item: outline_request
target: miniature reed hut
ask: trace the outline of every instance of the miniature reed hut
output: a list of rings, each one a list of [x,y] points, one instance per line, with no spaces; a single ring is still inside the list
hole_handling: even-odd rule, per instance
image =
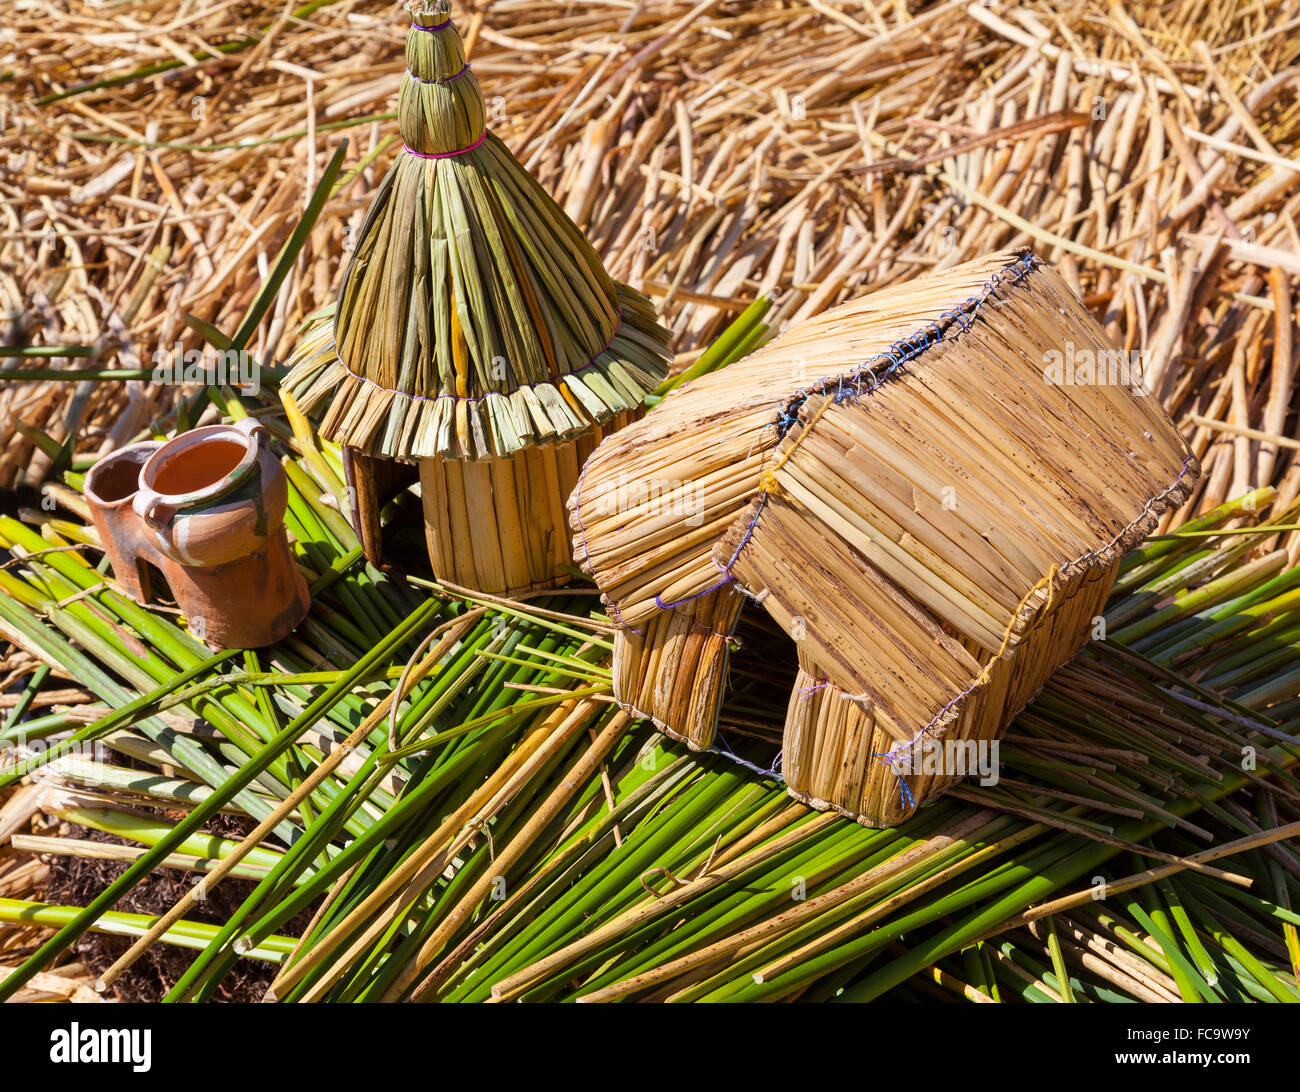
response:
[[[741,362],[687,384],[646,417],[603,443],[589,461],[569,504],[577,559],[597,582],[621,633],[615,650],[615,695],[622,704],[698,750],[713,743],[727,669],[728,643],[743,605],[757,600],[795,642],[799,667],[785,722],[781,768],[791,794],[819,809],[835,809],[868,825],[895,824],[957,779],[947,764],[928,760],[939,741],[995,739],[1045,682],[1092,634],[1122,557],[1152,530],[1162,513],[1185,500],[1200,468],[1157,401],[1101,365],[1119,359],[1102,330],[1054,272],[1027,251],[991,256],[831,310],[794,328]],[[1062,373],[1065,359],[1089,370]]]
[[[564,504],[584,459],[601,437],[637,414],[667,371],[667,335],[644,296],[611,279],[582,233],[486,125],[485,102],[445,3],[440,0],[417,13],[408,35],[398,111],[404,149],[379,187],[359,231],[336,306],[308,324],[284,387],[306,413],[326,405],[319,433],[343,446],[352,492],[353,517],[369,558],[380,558],[379,508],[403,475],[399,464],[418,464],[429,554],[436,576],[492,593],[513,592],[554,583],[570,560]]]

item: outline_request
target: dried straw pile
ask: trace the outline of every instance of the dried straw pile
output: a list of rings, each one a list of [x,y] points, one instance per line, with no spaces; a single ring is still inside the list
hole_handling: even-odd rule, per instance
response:
[[[712,743],[740,589],[757,599],[797,644],[800,671],[786,718],[782,767],[791,793],[818,808],[832,807],[870,824],[892,825],[957,778],[923,753],[935,740],[993,740],[1054,671],[1085,642],[1111,589],[1120,559],[1190,493],[1200,467],[1139,376],[1119,371],[1103,331],[1054,273],[1028,251],[996,255],[820,315],[743,361],[679,388],[654,413],[601,444],[570,501],[577,557],[598,583],[615,618],[640,632],[621,637],[614,678],[616,698],[697,748]],[[671,488],[625,494],[628,480],[669,483],[694,506],[664,504]]]
[[[43,786],[30,784],[0,791],[0,900],[33,900],[46,884],[50,871],[47,860],[14,850],[12,843],[16,836],[22,839],[30,830],[42,835],[58,833],[57,821],[48,820],[43,813]],[[104,1000],[93,990],[93,976],[76,956],[71,956],[49,971],[36,976],[26,988],[15,995],[14,1002],[62,1002],[95,1003]],[[0,979],[26,958],[43,937],[43,931],[35,925],[0,928]],[[8,764],[14,752],[6,747],[0,745],[0,764]]]
[[[1178,519],[1256,486],[1278,485],[1283,506],[1300,493],[1300,461],[1275,436],[1294,434],[1294,279],[1300,270],[1297,108],[1300,2],[1284,0],[1266,7],[1064,0],[1035,4],[655,0],[641,5],[484,0],[465,12],[465,51],[487,87],[490,125],[589,238],[610,273],[654,298],[683,362],[691,360],[751,298],[779,288],[776,320],[808,318],[835,303],[1012,245],[1032,245],[1050,261],[1122,348],[1145,352],[1160,396],[1206,469]],[[399,99],[405,21],[395,5],[377,0],[318,0],[286,14],[280,4],[132,3],[129,26],[117,10],[56,0],[13,8],[0,39],[0,342],[85,347],[91,355],[0,361],[2,368],[152,367],[153,352],[203,344],[186,313],[231,333],[291,230],[332,149],[345,135],[351,142],[344,180],[249,348],[264,363],[286,359],[301,321],[334,298],[367,204],[400,146],[391,121]],[[174,404],[175,388],[143,383],[0,383],[0,485],[41,481],[50,460],[19,427],[42,428],[82,459],[129,438]],[[1300,555],[1300,533],[1283,538],[1293,560]]]

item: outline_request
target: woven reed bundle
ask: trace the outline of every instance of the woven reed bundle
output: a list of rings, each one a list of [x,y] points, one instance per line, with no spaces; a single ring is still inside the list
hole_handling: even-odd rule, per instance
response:
[[[564,534],[566,497],[578,477],[580,467],[604,436],[624,426],[632,416],[624,414],[571,440],[531,446],[508,458],[472,460],[421,459],[419,471],[431,565],[439,576],[466,587],[509,592],[542,587],[555,583],[571,564],[568,537]]]
[[[713,742],[719,709],[724,696],[730,653],[730,641],[744,600],[730,587],[703,594],[677,609],[657,611],[638,632],[624,630],[616,634],[613,661],[614,690],[619,699],[636,716],[650,721],[666,734],[687,744],[691,750],[706,750]]]
[[[910,816],[919,806],[962,778],[936,761],[931,769],[916,734],[892,718],[884,708],[831,682],[830,673],[801,648],[798,675],[792,689],[783,738],[782,770],[790,795],[820,810],[835,810],[868,826],[893,826]],[[971,689],[947,719],[926,730],[921,739],[947,746],[956,741],[991,741],[1001,736],[1016,713],[1032,700],[1056,669],[1066,663],[1089,637],[1109,595],[1118,566],[1117,562],[1073,578],[1057,589],[1055,608],[1045,612],[1032,640],[1021,642],[991,664],[985,684]]]
[[[796,797],[875,823],[895,821],[953,779],[922,774],[914,786],[896,768],[927,739],[990,739],[1087,637],[1121,558],[1188,494],[1200,468],[1156,400],[1125,384],[1141,376],[1119,371],[1104,333],[1055,273],[1025,251],[961,266],[882,299],[842,307],[792,331],[750,358],[688,387],[595,452],[569,505],[579,555],[629,634],[616,696],[631,706],[651,689],[644,680],[664,658],[659,645],[682,625],[665,620],[707,601],[714,616],[734,621],[738,587],[754,597],[798,643],[801,674],[786,721],[785,776]],[[721,652],[694,693],[653,715],[697,748],[712,741]],[[619,487],[631,476],[692,483],[694,526],[672,526],[664,489],[618,510]],[[1100,373],[1075,371],[1065,383],[1056,363],[1102,362]],[[708,694],[713,700],[710,722],[696,722]]]
[[[378,188],[359,232],[337,303],[307,323],[284,386],[305,413],[325,406],[320,435],[345,445],[356,515],[368,556],[378,559],[378,507],[402,477],[374,461],[482,460],[489,468],[421,467],[430,553],[438,575],[477,573],[472,585],[491,592],[516,591],[557,580],[565,563],[563,501],[575,484],[578,462],[568,450],[527,457],[534,445],[561,445],[625,422],[667,373],[667,334],[644,296],[612,280],[577,227],[489,129],[483,95],[444,0],[419,5],[408,36],[398,115],[404,149]]]
[[[438,0],[413,17],[399,101],[399,123],[404,147],[373,199],[357,239],[334,315],[333,339],[318,339],[298,355],[286,385],[306,412],[328,401],[321,435],[370,455],[401,459],[506,457],[532,443],[571,437],[638,406],[666,373],[666,336],[644,296],[612,281],[580,231],[487,126],[484,99],[444,0]]]

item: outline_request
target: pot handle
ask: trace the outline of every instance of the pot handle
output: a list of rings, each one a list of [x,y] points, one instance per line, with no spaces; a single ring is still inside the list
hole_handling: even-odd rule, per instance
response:
[[[163,529],[174,515],[177,510],[176,506],[165,503],[162,496],[149,490],[142,489],[133,499],[132,508],[146,523],[159,530]]]
[[[233,427],[242,432],[251,439],[255,438],[260,439],[270,434],[265,424],[253,417],[244,417],[233,423]]]

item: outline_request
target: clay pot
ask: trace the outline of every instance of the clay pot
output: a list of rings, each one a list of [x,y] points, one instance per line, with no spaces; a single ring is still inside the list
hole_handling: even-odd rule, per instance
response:
[[[266,427],[247,417],[236,424],[203,427],[181,435],[154,452],[142,466],[133,506],[156,549],[181,565],[211,567],[233,562],[265,547],[280,532],[287,503],[287,480],[279,463],[261,440],[268,435]]]
[[[263,442],[268,430],[250,418],[233,425],[208,426],[185,433],[170,442],[133,445],[101,460],[87,476],[86,494],[97,530],[119,583],[132,597],[143,602],[149,598],[147,561],[161,569],[193,633],[214,647],[260,647],[282,639],[301,621],[310,606],[307,588],[292,559],[283,525],[288,496],[284,470]]]

